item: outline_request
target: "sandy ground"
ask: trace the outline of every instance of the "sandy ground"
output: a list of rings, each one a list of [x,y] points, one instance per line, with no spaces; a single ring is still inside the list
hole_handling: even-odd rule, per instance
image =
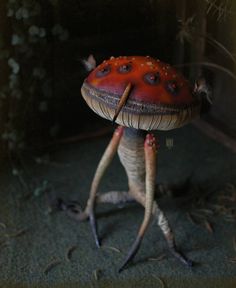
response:
[[[68,200],[77,200],[84,207],[88,196],[90,184],[97,164],[109,140],[110,135],[51,148],[42,155],[27,155],[24,161],[24,167],[18,165],[19,175],[12,175],[12,169],[7,165],[1,169],[0,193],[1,197],[0,222],[0,287],[137,287],[236,287],[236,187],[236,156],[219,144],[209,139],[190,125],[175,131],[158,133],[160,147],[158,157],[158,169],[157,182],[176,187],[157,195],[158,203],[165,212],[176,235],[177,244],[196,264],[190,269],[185,267],[170,255],[160,230],[154,222],[150,225],[139,252],[130,266],[119,275],[117,271],[134,239],[143,216],[143,208],[134,203],[119,207],[112,205],[100,205],[97,210],[99,229],[102,240],[102,249],[96,249],[88,222],[78,223],[70,218],[63,212],[56,211],[51,205],[59,197]],[[100,192],[127,189],[127,178],[116,156],[101,185]],[[173,143],[173,147],[167,147],[166,143]]]

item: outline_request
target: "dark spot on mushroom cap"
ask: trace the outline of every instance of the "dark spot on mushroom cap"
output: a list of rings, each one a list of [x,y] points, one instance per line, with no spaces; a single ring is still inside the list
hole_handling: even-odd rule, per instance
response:
[[[178,94],[180,89],[176,81],[168,81],[165,86],[167,91],[171,93],[172,95],[176,95]]]
[[[127,73],[131,71],[132,70],[132,66],[131,63],[126,63],[128,64],[124,64],[117,68],[119,69],[117,71],[120,73]]]
[[[102,67],[97,71],[96,76],[97,77],[103,77],[109,74],[111,70],[111,66],[109,65],[107,65]]]
[[[94,112],[107,119],[112,120],[117,110],[117,106],[129,82],[133,86],[128,95],[128,99],[121,108],[121,114],[118,114],[116,121],[120,125],[137,129],[150,130],[150,129],[167,130],[180,127],[187,123],[199,114],[201,106],[201,100],[194,96],[186,79],[173,68],[163,62],[141,56],[129,56],[107,60],[93,70],[85,80],[81,91],[84,98]],[[165,70],[161,69],[165,66]]]
[[[160,83],[160,81],[161,81],[159,72],[150,72],[146,74],[145,74],[143,78],[146,83],[152,85],[156,85]]]

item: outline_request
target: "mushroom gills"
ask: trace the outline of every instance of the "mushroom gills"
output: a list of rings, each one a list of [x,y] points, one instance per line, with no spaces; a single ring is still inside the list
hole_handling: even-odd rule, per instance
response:
[[[131,84],[128,84],[121,98],[116,95],[108,95],[103,91],[98,90],[85,83],[84,83],[81,90],[84,98],[89,107],[97,114],[106,119],[113,121],[122,126],[150,131],[153,130],[169,130],[180,127],[188,123],[193,118],[197,117],[200,113],[201,105],[197,102],[190,105],[184,105],[183,107],[177,108],[166,105],[156,108],[151,103],[150,105],[142,103],[135,103],[130,99],[127,100],[131,89]]]

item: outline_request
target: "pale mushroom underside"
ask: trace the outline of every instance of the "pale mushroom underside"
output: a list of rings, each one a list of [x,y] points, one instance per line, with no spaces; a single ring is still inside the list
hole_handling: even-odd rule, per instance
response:
[[[118,124],[127,127],[149,131],[154,130],[169,130],[180,127],[188,123],[199,115],[201,106],[199,101],[197,100],[190,104],[176,105],[156,104],[140,102],[129,99],[123,107],[115,121]],[[82,95],[88,105],[95,113],[104,118],[112,121],[121,95],[112,94],[99,90],[85,82],[84,83],[81,89]]]

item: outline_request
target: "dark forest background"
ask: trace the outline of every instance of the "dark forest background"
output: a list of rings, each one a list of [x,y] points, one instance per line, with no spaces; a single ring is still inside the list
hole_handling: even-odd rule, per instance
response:
[[[194,1],[178,0],[167,1],[161,0],[121,0],[117,1],[105,0],[2,0],[0,4],[0,147],[1,157],[11,152],[18,152],[30,148],[38,148],[60,139],[82,134],[111,124],[94,114],[86,105],[81,96],[80,89],[84,79],[87,74],[82,64],[81,60],[93,53],[98,63],[109,56],[130,55],[149,55],[160,59],[173,65],[180,65],[188,62],[192,65],[179,67],[185,75],[193,83],[196,78],[203,75],[212,88],[214,97],[213,107],[206,119],[235,138],[236,132],[236,120],[235,113],[236,107],[235,84],[235,54],[236,42],[234,30],[236,10],[235,1],[222,1],[198,0]],[[210,62],[215,65],[206,65]]]

